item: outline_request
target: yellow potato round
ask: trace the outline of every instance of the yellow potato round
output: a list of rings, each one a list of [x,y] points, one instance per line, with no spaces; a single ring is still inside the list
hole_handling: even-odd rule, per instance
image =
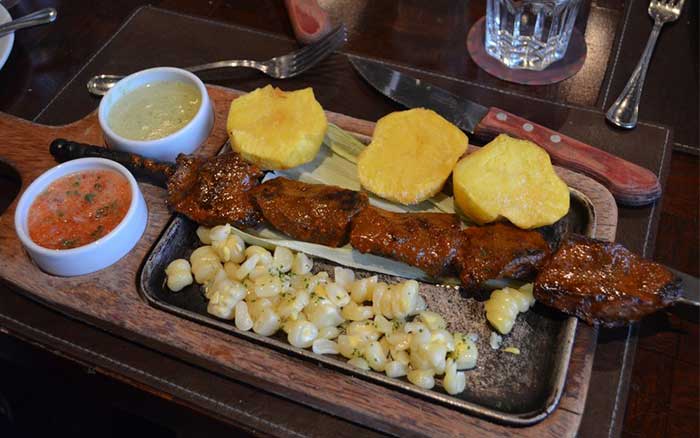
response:
[[[238,98],[231,103],[227,123],[227,129],[233,149],[245,159],[265,169],[287,169],[312,161],[318,152],[323,141],[327,128],[327,120],[321,105],[316,101],[312,88],[306,88],[301,90],[286,92],[268,85]]]
[[[453,184],[455,203],[464,214],[479,224],[489,223],[504,218],[521,228],[528,229],[552,224],[568,213],[570,197],[567,185],[556,174],[546,151],[530,141],[517,139],[502,134],[479,150],[468,155],[456,164],[453,175]]]
[[[414,204],[430,198],[440,191],[460,156],[466,152],[468,144],[468,137],[455,126],[431,110],[418,108],[405,111],[390,113],[377,122],[371,143],[361,153],[358,158],[358,176],[363,187],[381,197],[403,204]]]

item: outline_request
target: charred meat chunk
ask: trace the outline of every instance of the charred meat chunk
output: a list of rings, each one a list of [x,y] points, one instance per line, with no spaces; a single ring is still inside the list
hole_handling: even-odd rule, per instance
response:
[[[368,197],[362,193],[333,186],[305,183],[280,177],[265,182],[251,192],[251,196],[267,222],[277,229],[295,239],[336,247],[347,244],[351,220],[359,212],[368,205]]]
[[[474,292],[478,290],[480,284],[487,280],[505,278],[520,279],[528,277],[536,272],[549,252],[549,247],[539,232],[523,230],[511,225],[498,223],[491,225],[476,227],[469,227],[462,231],[462,240],[455,259],[455,266],[458,272],[463,287],[469,292]]]
[[[229,152],[205,160],[194,156],[180,154],[177,158],[174,174],[167,180],[168,204],[174,210],[205,226],[219,225],[228,223],[240,227],[256,226],[262,219],[247,192],[258,184],[264,173],[258,167],[245,161],[237,153]]]
[[[537,276],[534,285],[534,294],[536,299],[565,313],[577,316],[591,324],[599,324],[609,327],[625,324],[640,318],[674,302],[680,296],[680,281],[665,267],[634,254],[620,244],[600,241],[578,235],[571,235],[566,238],[559,248],[547,261]]]
[[[434,277],[447,274],[459,246],[460,234],[460,221],[456,215],[441,213],[396,213],[369,206],[356,216],[353,221],[350,238],[351,244],[357,251],[388,257],[419,268]]]

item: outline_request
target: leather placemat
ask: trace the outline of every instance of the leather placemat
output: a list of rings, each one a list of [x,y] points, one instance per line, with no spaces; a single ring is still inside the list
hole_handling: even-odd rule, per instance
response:
[[[88,95],[84,85],[88,78],[97,73],[127,73],[157,65],[191,65],[223,59],[243,58],[264,59],[291,51],[298,45],[288,38],[186,16],[153,8],[144,8],[135,13],[91,60],[77,74],[36,119],[39,123],[64,124],[80,118],[97,107],[99,100]],[[643,123],[632,132],[614,131],[604,123],[603,114],[599,111],[522,96],[466,81],[420,70],[407,69],[413,74],[487,105],[496,105],[615,153],[651,169],[661,176],[662,185],[668,171],[670,132],[666,128]],[[244,70],[212,72],[203,77],[207,82],[247,90],[271,83],[286,89],[312,86],[324,108],[361,118],[375,120],[386,113],[400,108],[367,86],[353,71],[344,56],[336,55],[293,81],[274,81],[257,72]],[[634,250],[648,256],[652,254],[659,210],[658,205],[634,209],[620,208],[618,240]],[[589,406],[597,398],[606,401],[615,397],[618,384],[617,377],[602,373],[589,396]]]
[[[696,155],[700,154],[698,121],[700,117],[699,112],[699,57],[698,42],[700,3],[696,0],[686,1],[678,21],[667,24],[663,27],[650,63],[640,104],[639,117],[643,120],[654,120],[674,128],[674,149]],[[599,106],[605,112],[615,100],[624,87],[641,57],[653,25],[653,21],[647,13],[649,0],[628,0],[626,4],[609,63],[606,80],[600,90]]]

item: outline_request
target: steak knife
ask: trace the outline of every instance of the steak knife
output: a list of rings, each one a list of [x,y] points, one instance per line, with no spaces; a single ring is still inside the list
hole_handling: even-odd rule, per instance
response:
[[[489,108],[371,60],[348,55],[348,58],[354,67],[366,81],[384,95],[409,108],[422,107],[434,110],[461,129],[478,137],[492,138],[501,133],[532,141],[547,151],[554,163],[566,168],[583,173],[602,183],[613,195],[619,204],[630,206],[641,206],[656,201],[661,195],[661,186],[654,172],[577,140],[501,109],[494,107]]]

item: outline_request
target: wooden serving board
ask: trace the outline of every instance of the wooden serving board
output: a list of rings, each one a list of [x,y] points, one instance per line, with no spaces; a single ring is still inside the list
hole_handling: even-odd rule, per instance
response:
[[[394,434],[416,436],[501,436],[514,433],[525,436],[574,436],[578,428],[587,395],[597,331],[580,323],[573,349],[565,390],[558,409],[540,423],[529,427],[516,429],[492,423],[416,397],[335,371],[165,313],[149,306],[137,292],[137,280],[141,265],[171,217],[166,207],[166,194],[163,189],[142,183],[141,187],[149,208],[149,224],[141,240],[129,254],[107,269],[85,276],[65,278],[48,275],[37,268],[22,248],[14,230],[14,216],[17,200],[0,216],[0,278],[28,296],[57,310],[128,339],[207,368],[213,371],[370,427]],[[0,160],[16,169],[22,180],[21,193],[37,176],[56,164],[48,152],[49,142],[59,137],[92,144],[104,144],[95,111],[83,119],[65,126],[52,127],[35,124],[0,112],[0,132],[4,133],[0,148]],[[603,186],[584,176],[562,169],[556,169],[569,185],[579,190],[591,200],[594,208],[594,236],[608,240],[614,239],[617,221],[617,207],[611,195]],[[230,102],[242,92],[210,85],[209,93],[215,108],[216,121],[211,136],[196,153],[207,156],[214,155],[226,141],[225,122]],[[351,132],[370,136],[375,124],[328,111],[328,120]]]

